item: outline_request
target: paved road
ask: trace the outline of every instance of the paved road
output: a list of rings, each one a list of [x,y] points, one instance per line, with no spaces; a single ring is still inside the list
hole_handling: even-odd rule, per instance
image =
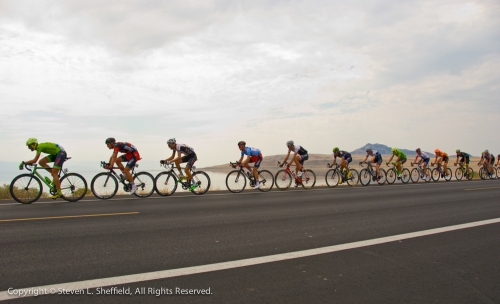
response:
[[[188,194],[140,199],[125,197],[107,201],[89,199],[75,203],[40,202],[29,205],[13,204],[7,201],[0,202],[0,278],[0,291],[108,278],[257,258],[376,239],[426,230],[500,218],[500,181],[480,181],[358,187],[319,188],[310,191],[300,190],[242,193],[210,192],[202,196]],[[420,303],[424,302],[459,303],[500,303],[500,222],[388,242],[297,258],[243,267],[138,282],[123,284],[110,284],[115,287],[150,292],[172,291],[173,295],[97,295],[105,291],[116,293],[118,289],[88,289],[94,294],[38,296],[12,300],[18,302],[66,303],[70,301],[89,303],[101,302],[124,303],[158,301],[232,303],[278,302],[293,303]],[[179,295],[176,288],[201,290],[210,288],[211,295]]]

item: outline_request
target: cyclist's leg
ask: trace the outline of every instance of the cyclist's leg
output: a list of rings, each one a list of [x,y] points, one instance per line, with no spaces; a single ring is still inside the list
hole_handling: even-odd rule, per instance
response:
[[[256,183],[257,184],[259,184],[258,171],[258,167],[259,169],[262,159],[262,155],[258,155],[260,156],[254,156],[253,158],[254,162],[253,173]]]
[[[252,158],[251,156],[247,156],[247,158],[242,162],[242,166],[246,168],[250,171],[252,171],[252,169],[249,165],[249,163],[252,163]]]
[[[119,168],[125,175],[130,183],[130,184],[134,184],[134,181],[131,173],[131,169],[136,165],[137,160],[131,153],[129,154],[124,154],[119,157],[116,159],[116,163]],[[126,166],[123,165],[122,162],[127,162]]]
[[[55,157],[54,162],[53,168],[52,168],[51,172],[54,182],[57,191],[59,195],[61,195],[61,191],[60,182],[58,174],[59,172],[62,168],[62,166],[66,159],[67,155],[68,154],[64,151],[60,151]]]
[[[300,155],[299,161],[300,167],[299,165],[299,169],[302,169],[305,173],[304,163],[307,159],[308,161],[308,155],[307,153],[303,155]],[[297,156],[299,156],[298,154]]]
[[[377,179],[380,175],[380,167],[382,163],[382,157],[380,154],[377,158],[377,156],[374,157],[374,161],[377,163],[376,165]]]
[[[298,177],[298,172],[301,166],[301,155],[297,154],[292,160],[293,164],[294,162],[296,166],[295,171],[295,172]]]
[[[449,157],[444,157],[443,160],[443,173],[446,177],[447,173],[447,167],[449,159]]]
[[[197,157],[195,153],[193,153],[182,157],[181,162],[183,163],[187,162],[186,166],[184,170],[185,173],[188,179],[188,180],[192,180],[191,168],[196,161],[197,159]]]
[[[402,163],[400,158],[399,155],[396,161],[396,165],[397,173],[400,174],[402,170]]]
[[[341,160],[340,167],[342,170],[346,170],[346,172],[348,168],[347,164],[347,161],[343,158]]]
[[[39,165],[46,169],[50,174],[52,169],[52,168],[47,164],[54,161],[54,157],[51,155],[49,155],[39,160]]]

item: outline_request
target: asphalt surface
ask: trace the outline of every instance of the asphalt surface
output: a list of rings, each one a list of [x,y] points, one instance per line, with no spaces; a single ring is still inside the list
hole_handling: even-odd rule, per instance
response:
[[[218,263],[318,248],[485,220],[500,218],[500,181],[494,180],[355,187],[319,188],[311,190],[272,191],[267,193],[248,191],[238,194],[223,192],[209,192],[205,195],[177,194],[171,197],[153,197],[145,199],[122,197],[107,201],[88,198],[76,203],[62,203],[42,201],[29,205],[0,201],[0,291],[58,284]],[[419,303],[428,302],[451,303],[500,303],[500,224],[497,223],[371,246],[251,266],[113,286],[133,290],[146,288],[146,294],[124,295],[102,295],[94,288],[84,295],[53,295],[12,299],[17,302],[64,303],[76,301],[86,303],[123,303],[161,301],[184,303],[210,302],[217,303],[276,303]],[[176,289],[210,289],[210,295],[180,295]],[[173,294],[154,295],[161,288]]]

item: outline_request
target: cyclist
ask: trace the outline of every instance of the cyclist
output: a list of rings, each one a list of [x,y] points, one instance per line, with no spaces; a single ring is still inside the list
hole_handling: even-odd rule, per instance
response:
[[[260,189],[260,182],[258,178],[258,169],[263,159],[262,153],[259,149],[250,147],[246,147],[246,143],[247,142],[243,141],[238,142],[238,146],[241,152],[241,156],[238,162],[242,164],[246,168],[250,171],[252,171],[256,182],[254,189]],[[254,163],[253,171],[250,167],[249,163]],[[247,155],[247,158],[243,161],[244,155]]]
[[[39,164],[49,172],[50,172],[53,178],[52,182],[49,177],[45,177],[46,182],[54,184],[56,189],[56,194],[49,197],[52,199],[56,199],[62,197],[60,182],[58,174],[67,158],[67,154],[63,147],[57,144],[49,142],[42,143],[38,143],[38,140],[35,138],[29,138],[26,143],[27,147],[32,151],[37,151],[34,159],[28,161],[24,161],[20,164],[19,169],[22,170],[24,164],[32,164],[36,163],[39,159],[41,153],[49,154],[40,160]],[[52,168],[49,167],[47,163],[51,163],[52,161],[54,164]]]
[[[141,159],[138,151],[136,147],[130,143],[126,142],[116,142],[115,138],[110,137],[105,140],[105,144],[106,144],[108,148],[113,150],[112,156],[110,157],[109,164],[104,169],[111,169],[115,163],[119,168],[123,172],[130,183],[131,189],[129,194],[131,195],[135,193],[137,189],[137,187],[134,182],[132,175],[130,172],[135,165],[137,161]],[[117,156],[118,152],[125,153],[119,157]],[[122,162],[127,162],[126,167],[123,166]]]
[[[175,138],[170,138],[167,142],[168,147],[173,151],[171,157],[160,161],[163,165],[164,163],[169,164],[170,162],[174,162],[179,172],[179,176],[182,180],[186,179],[181,170],[180,164],[188,162],[184,170],[186,174],[187,178],[187,182],[191,187],[192,179],[191,169],[193,165],[197,160],[197,156],[194,149],[184,144],[177,144]],[[175,158],[175,152],[179,152],[177,158]],[[181,155],[184,154],[184,156]]]
[[[291,159],[291,163],[295,163],[296,165],[295,171],[297,176],[301,177],[303,173],[302,169],[299,173],[299,169],[303,168],[303,165],[306,160],[308,160],[308,151],[303,147],[299,145],[293,144],[295,143],[291,140],[286,142],[286,144],[288,148],[288,152],[283,162],[280,166],[281,167],[286,163],[289,157],[291,152],[293,151],[294,153]],[[297,182],[295,186],[299,186]]]
[[[495,157],[487,150],[486,150],[482,153],[484,153],[479,163],[479,165],[482,163],[485,169],[486,168],[488,172],[488,173],[490,176],[490,178],[494,178],[495,177],[494,174],[493,165],[495,161]]]
[[[391,149],[392,153],[390,160],[387,163],[388,166],[390,162],[391,162],[395,155],[397,157],[396,162],[396,166],[398,177],[399,178],[401,178],[402,166],[407,160],[406,154],[404,153],[400,150],[394,147]]]
[[[336,163],[336,159],[337,157],[341,157],[341,161],[340,166],[342,171],[344,170],[348,171],[347,176],[349,179],[352,173],[353,172],[349,171],[348,165],[352,162],[352,155],[349,153],[345,151],[341,150],[340,151],[338,147],[334,147],[333,150],[334,159],[332,163],[333,167]]]
[[[380,173],[380,166],[382,162],[382,156],[378,151],[374,150],[373,151],[371,147],[368,147],[364,150],[366,151],[366,155],[364,159],[359,163],[361,165],[362,163],[367,161],[367,163],[370,167],[371,163],[376,163],[376,171],[377,177],[373,177],[373,181],[377,180],[378,182],[381,178]],[[368,161],[366,160],[370,157],[372,157]]]
[[[500,162],[500,153],[497,157],[497,163],[494,165],[498,167]]]
[[[420,177],[426,179],[427,177],[427,167],[430,160],[430,159],[429,155],[425,152],[421,151],[420,147],[419,149],[418,147],[416,150],[417,155],[416,155],[414,163],[411,164],[417,163],[417,161],[420,157],[420,162],[419,160],[418,164],[424,163],[423,165],[423,169],[424,175]]]
[[[435,159],[434,163],[431,164],[433,165],[437,163],[439,164],[443,164],[443,172],[441,177],[443,177],[447,176],[447,166],[449,159],[449,158],[448,154],[444,152],[439,149],[435,149],[434,151],[436,156]]]
[[[457,163],[461,165],[465,162],[466,170],[467,174],[468,174],[470,159],[470,154],[463,152],[459,149],[456,149],[457,158],[455,163],[454,164],[456,167]],[[459,159],[460,157],[460,161]]]

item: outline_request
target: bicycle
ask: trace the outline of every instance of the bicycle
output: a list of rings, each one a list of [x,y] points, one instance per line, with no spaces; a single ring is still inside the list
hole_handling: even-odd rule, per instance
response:
[[[360,173],[360,181],[363,186],[365,186],[369,185],[372,180],[375,181],[380,185],[382,185],[386,183],[387,177],[385,170],[381,168],[379,168],[380,172],[380,178],[377,177],[376,169],[375,171],[373,168],[371,163],[367,168],[361,170]],[[363,163],[360,163],[360,166],[363,166]]]
[[[433,167],[437,164],[437,168],[434,168],[431,173],[432,180],[435,182],[437,182],[441,177],[445,179],[445,181],[450,181],[452,177],[452,172],[450,168],[447,168],[446,171],[446,175],[444,174],[445,172],[443,171],[441,163],[433,163],[432,165]]]
[[[157,175],[154,180],[155,188],[157,193],[162,196],[169,196],[175,193],[179,183],[180,183],[183,190],[188,190],[197,195],[201,195],[205,193],[209,190],[211,183],[210,177],[205,172],[201,171],[193,171],[197,169],[194,165],[189,169],[193,177],[191,185],[187,180],[181,179],[179,175],[175,172],[174,163],[166,164],[160,164],[168,170],[163,172],[162,172]]]
[[[290,166],[295,166],[286,162],[282,163],[278,161],[278,165],[286,165],[286,169],[279,170],[275,176],[276,186],[279,190],[283,190],[287,189],[291,186],[292,176],[297,188],[300,183],[304,189],[310,189],[315,186],[316,180],[316,175],[312,170],[308,169],[304,169],[301,164],[300,169],[304,172],[300,177],[296,175],[294,170],[290,170]]]
[[[426,168],[427,173],[425,172],[424,171],[422,164],[423,163],[411,163],[411,166],[413,166],[416,164],[417,164],[417,168],[412,169],[411,174],[411,179],[413,183],[414,183],[418,182],[421,177],[425,182],[430,182],[431,178],[431,170],[428,168]]]
[[[339,165],[335,163],[335,168],[327,171],[325,177],[325,181],[328,187],[336,187],[340,183],[346,182],[350,186],[356,185],[359,179],[359,173],[354,169],[348,168],[348,170],[341,171]],[[326,167],[331,168],[334,166],[328,163]],[[349,178],[348,176],[348,172],[352,172]]]
[[[54,184],[49,177],[43,177],[37,172],[38,164],[25,164],[23,161],[24,168],[32,173],[23,174],[19,175],[13,179],[10,185],[10,194],[17,202],[25,204],[30,204],[38,200],[42,194],[42,182],[48,187],[50,194],[55,195],[57,191]],[[65,200],[71,202],[75,202],[83,198],[87,193],[87,183],[84,177],[76,173],[68,173],[68,169],[61,169],[58,174],[60,181],[62,197]],[[67,161],[72,158],[66,158]],[[42,167],[45,171],[47,169]]]
[[[392,162],[394,163],[387,163],[387,166],[392,165],[392,167],[386,171],[387,177],[387,182],[388,184],[392,184],[397,180],[395,179],[400,179],[403,184],[407,184],[410,181],[411,177],[409,169],[403,167],[400,175],[402,176],[398,177],[398,175],[396,167],[396,162]]]
[[[240,193],[245,189],[246,185],[246,179],[248,179],[251,187],[255,187],[256,182],[254,177],[253,172],[249,171],[246,174],[241,163],[237,162],[234,163],[230,162],[230,166],[234,168],[238,165],[239,169],[229,172],[226,178],[226,186],[230,192],[235,193]],[[267,170],[259,170],[258,173],[260,185],[259,190],[265,192],[271,190],[274,184],[274,178],[271,172]]]
[[[494,165],[493,167],[492,165],[492,172],[489,172],[488,168],[487,167],[487,163],[483,163],[482,165],[482,167],[480,162],[479,164],[478,162],[478,166],[481,166],[481,167],[479,170],[479,176],[482,180],[491,179],[496,179],[497,177],[497,170]]]
[[[467,170],[466,167],[463,163],[459,163],[459,168],[457,168],[455,172],[455,176],[456,180],[463,180],[461,179],[465,176],[467,180],[472,180],[474,173],[473,169],[470,166]],[[457,163],[454,163],[455,166],[457,166]]]
[[[131,192],[131,185],[126,176],[122,174],[118,175],[113,169],[120,169],[117,167],[113,167],[108,169],[110,171],[99,173],[91,180],[91,190],[95,197],[102,199],[109,199],[115,196],[118,190],[118,182],[122,183],[124,192]],[[154,191],[154,178],[149,172],[142,172],[134,173],[135,168],[139,166],[136,164],[130,172],[132,175],[137,188],[137,189],[134,195],[138,197],[148,197],[152,195]],[[100,166],[104,168],[109,165],[102,160]]]

